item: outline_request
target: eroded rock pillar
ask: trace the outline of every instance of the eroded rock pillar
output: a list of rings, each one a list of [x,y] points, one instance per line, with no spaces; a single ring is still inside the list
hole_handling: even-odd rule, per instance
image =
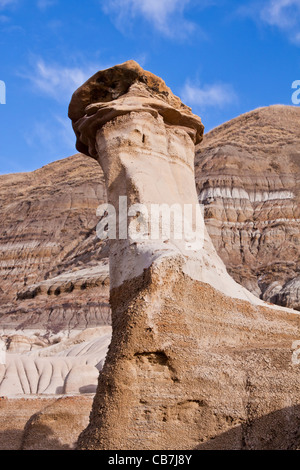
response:
[[[298,318],[293,312],[271,309],[233,281],[216,253],[204,227],[200,225],[203,237],[202,246],[192,245],[184,229],[181,237],[175,237],[175,224],[169,237],[160,235],[154,239],[148,225],[143,239],[135,239],[130,231],[127,236],[110,240],[110,266],[113,337],[104,368],[101,374],[88,428],[79,436],[78,449],[190,449],[213,446],[214,442],[224,449],[258,447],[267,425],[271,427],[279,441],[294,428],[296,421],[286,420],[280,427],[276,419],[266,420],[266,425],[257,425],[257,432],[253,434],[253,423],[289,405],[295,411],[299,401],[299,380],[290,364],[290,346],[298,333]],[[194,178],[194,146],[201,141],[203,133],[201,120],[173,94],[161,79],[143,70],[133,61],[98,73],[73,94],[69,112],[77,138],[78,150],[98,160],[104,172],[109,204],[116,208],[117,222],[125,217],[129,224],[137,219],[138,211],[133,215],[120,213],[120,197],[127,198],[128,207],[138,204],[149,214],[153,205],[161,205],[194,208],[193,229],[198,204]],[[275,386],[277,391],[276,400],[272,394]],[[286,390],[287,381],[294,384]],[[276,367],[271,363],[276,356]]]

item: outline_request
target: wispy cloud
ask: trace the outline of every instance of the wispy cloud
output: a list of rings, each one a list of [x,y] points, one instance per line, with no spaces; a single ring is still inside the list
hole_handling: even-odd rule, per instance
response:
[[[229,105],[235,104],[238,100],[237,95],[232,86],[232,85],[223,83],[207,84],[202,85],[198,83],[193,83],[189,80],[187,80],[181,92],[181,98],[184,103],[192,107],[196,106],[198,109],[203,110],[209,108],[223,108]]]
[[[0,0],[0,9],[5,9],[7,7],[13,6],[17,4],[19,0]]]
[[[50,7],[54,6],[57,2],[57,0],[38,0],[37,3],[37,7],[41,10],[45,10],[49,8]]]
[[[155,29],[167,36],[172,37],[176,36],[181,37],[191,32],[195,29],[194,23],[185,19],[184,15],[184,11],[190,2],[190,0],[102,0],[103,9],[105,13],[110,14],[113,18],[118,28],[124,31],[129,21],[139,17],[144,19],[153,25]]]
[[[51,114],[48,119],[41,121],[35,121],[31,123],[30,132],[23,134],[27,145],[33,148],[46,149],[47,152],[57,156],[59,152],[70,154],[76,152],[75,145],[75,137],[70,120],[57,114]]]
[[[80,67],[65,67],[59,64],[45,62],[43,59],[37,59],[34,64],[31,70],[20,75],[30,81],[35,91],[40,92],[58,101],[68,101],[75,90],[85,82],[90,76],[94,74],[103,67],[95,64],[85,64]]]
[[[265,0],[263,1],[255,2],[239,8],[240,14],[252,17],[254,21],[276,28],[286,35],[291,42],[300,45],[300,0]]]
[[[57,2],[57,0],[36,0],[36,5],[40,10],[44,10],[51,6],[55,5]],[[22,2],[20,1],[22,0],[0,0],[0,9],[3,9],[8,7],[17,5]]]
[[[264,21],[271,25],[274,25],[280,28],[288,28],[294,25],[299,21],[300,17],[300,0],[269,0],[266,5],[262,8],[261,17]]]

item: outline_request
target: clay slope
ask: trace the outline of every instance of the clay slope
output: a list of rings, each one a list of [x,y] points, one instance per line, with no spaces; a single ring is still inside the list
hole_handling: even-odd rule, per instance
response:
[[[0,364],[0,396],[9,397],[16,397],[24,395],[67,395],[95,393],[99,374],[102,369],[111,339],[111,327],[92,328],[76,334],[70,338],[66,338],[62,335],[56,337],[52,345],[38,348],[28,351],[24,350],[24,344],[33,345],[33,337],[19,336],[14,338],[13,347],[7,350],[5,364]]]
[[[205,135],[202,143],[197,147],[195,165],[196,182],[200,203],[204,204],[206,225],[214,245],[234,279],[265,300],[299,310],[300,303],[299,292],[300,218],[300,193],[299,189],[300,171],[300,108],[279,105],[255,110],[224,124]]]

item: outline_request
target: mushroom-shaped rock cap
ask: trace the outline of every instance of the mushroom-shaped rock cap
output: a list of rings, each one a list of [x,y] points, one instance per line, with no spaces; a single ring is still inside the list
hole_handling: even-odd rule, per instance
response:
[[[191,108],[183,104],[179,98],[175,96],[162,79],[149,72],[144,70],[134,61],[128,61],[124,63],[102,71],[98,72],[83,84],[73,95],[69,107],[69,117],[72,121],[77,140],[76,146],[77,150],[87,155],[97,158],[95,143],[97,131],[105,124],[116,117],[135,111],[147,111],[156,117],[159,113],[168,125],[184,127],[196,144],[202,141],[204,128],[200,118],[192,113]]]

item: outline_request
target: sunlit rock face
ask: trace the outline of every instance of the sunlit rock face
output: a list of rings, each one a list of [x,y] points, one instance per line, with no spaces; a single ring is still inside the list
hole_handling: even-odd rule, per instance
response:
[[[292,343],[299,335],[299,315],[291,310],[274,308],[258,299],[231,278],[213,246],[208,233],[204,231],[203,244],[200,249],[188,250],[183,240],[178,242],[160,237],[156,241],[127,238],[109,240],[110,283],[113,335],[104,367],[100,375],[89,426],[80,436],[78,442],[78,449],[182,449],[223,448],[232,449],[297,448],[300,379],[297,366],[292,363]],[[109,204],[117,206],[120,196],[147,207],[152,203],[198,203],[192,161],[193,147],[201,142],[203,127],[200,120],[172,94],[161,79],[143,70],[131,61],[96,74],[74,93],[69,111],[77,138],[78,150],[98,160],[103,170]]]
[[[230,274],[240,283],[257,295],[268,301],[291,307],[299,305],[299,297],[296,301],[297,292],[285,289],[283,295],[278,294],[278,285],[283,289],[285,284],[298,276],[299,272],[300,238],[300,195],[299,191],[300,169],[300,108],[278,105],[252,111],[222,125],[205,135],[203,142],[197,147],[195,165],[196,180],[199,200],[205,207],[206,226],[218,253],[225,263]],[[277,283],[276,296],[271,288],[272,283]]]

